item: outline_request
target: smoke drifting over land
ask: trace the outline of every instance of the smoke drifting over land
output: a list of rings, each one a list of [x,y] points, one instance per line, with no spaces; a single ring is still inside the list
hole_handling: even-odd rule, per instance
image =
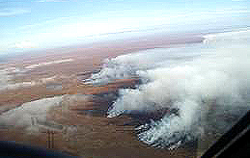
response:
[[[15,82],[15,77],[18,76],[23,76],[28,74],[25,74],[31,70],[32,70],[45,66],[50,66],[52,65],[66,63],[74,61],[73,59],[69,58],[68,59],[56,60],[49,61],[47,62],[43,62],[36,64],[31,64],[25,67],[19,67],[4,65],[0,67],[0,78],[1,76],[0,85],[0,91],[7,90],[22,88],[25,88],[37,85],[41,85],[41,84],[49,82],[53,82],[56,78],[56,76],[52,76],[47,78],[40,78],[36,80],[32,80],[21,82]]]
[[[83,95],[61,95],[63,96],[58,96],[49,98],[45,98],[29,102],[27,102],[16,108],[10,110],[1,114],[0,117],[0,126],[6,127],[23,128],[26,130],[31,131],[36,131],[40,129],[38,128],[52,128],[56,129],[57,128],[56,123],[51,120],[47,119],[47,116],[52,108],[58,106],[68,106],[84,100],[86,100],[90,97]]]
[[[46,121],[46,115],[49,109],[54,106],[61,106],[62,100],[62,96],[58,96],[60,97],[46,98],[30,102],[25,103],[19,107],[8,111],[0,115],[0,124],[1,126],[14,127],[18,127],[35,130],[33,129],[38,129],[37,126],[40,122],[45,123]]]
[[[121,78],[130,78],[134,76],[140,77],[143,82],[137,89],[124,89],[120,90],[118,98],[108,112],[108,117],[112,118],[124,113],[130,113],[134,111],[151,111],[163,108],[174,109],[178,109],[178,114],[166,114],[161,120],[153,121],[149,124],[142,125],[137,129],[147,129],[139,134],[139,139],[150,145],[174,148],[180,145],[184,142],[189,141],[196,137],[199,133],[200,128],[207,128],[212,124],[215,131],[219,129],[223,132],[229,128],[241,116],[246,112],[246,109],[250,109],[248,104],[250,97],[249,89],[250,63],[249,59],[250,53],[250,30],[226,33],[207,35],[203,43],[195,44],[183,45],[177,48],[165,49],[156,49],[130,54],[124,55],[105,61],[103,68],[100,72],[92,76],[92,83],[104,83]],[[214,118],[201,123],[201,121],[207,116]],[[215,110],[211,114],[211,109]]]
[[[184,61],[192,60],[195,57],[197,57],[201,55],[200,47],[198,47],[195,45],[190,46],[193,48],[198,48],[194,51],[189,49],[190,45],[182,45],[181,48],[175,48],[163,49],[165,48],[154,49],[143,51],[131,54],[122,55],[115,58],[110,59],[106,59],[104,62],[103,67],[99,73],[93,74],[91,78],[93,80],[90,82],[97,84],[104,84],[108,82],[116,79],[120,79],[129,78],[137,76],[140,71],[146,71],[144,70],[154,69],[158,67],[163,67],[171,65],[175,65]]]

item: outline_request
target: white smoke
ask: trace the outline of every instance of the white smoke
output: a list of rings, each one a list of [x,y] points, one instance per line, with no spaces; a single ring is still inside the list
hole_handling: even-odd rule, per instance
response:
[[[122,79],[134,77],[138,76],[138,72],[141,70],[147,70],[152,69],[166,65],[181,63],[182,61],[190,59],[190,60],[193,58],[201,55],[198,47],[196,51],[194,51],[190,52],[189,46],[187,44],[187,46],[180,48],[170,48],[168,49],[160,48],[155,51],[155,49],[137,52],[135,53],[122,55],[115,58],[105,60],[102,68],[100,72],[92,75],[90,83],[99,84],[103,84],[107,83],[116,79]],[[196,47],[196,45],[192,45],[192,47]]]
[[[0,115],[0,126],[15,127],[29,128],[32,126],[36,126],[34,125],[38,123],[36,122],[46,122],[46,115],[51,106],[60,106],[62,101],[62,96],[58,96],[60,97],[46,98],[42,99],[25,103],[19,107],[13,109],[3,113],[3,114]]]
[[[69,62],[71,62],[75,60],[70,58],[69,59],[55,60],[54,61],[42,62],[37,64],[33,64],[25,67],[25,69],[34,69],[38,67],[47,66],[51,65],[64,63]]]
[[[26,75],[27,70],[25,69],[21,69],[17,67],[10,67],[6,66],[1,69],[0,70],[0,79],[1,77],[0,84],[0,91],[9,90],[13,90],[21,88],[32,87],[30,86],[40,85],[46,83],[53,82],[57,77],[58,76],[53,76],[46,78],[41,78],[34,80],[27,81],[21,82],[15,82],[15,77],[22,76],[22,75]]]
[[[13,79],[13,74],[18,75],[22,74],[23,72],[24,74],[24,71],[18,68],[13,67],[9,67],[5,66],[1,68],[0,69],[0,79],[1,77],[0,84],[0,91],[3,90],[10,89],[14,89],[18,87],[19,87],[23,86],[19,83],[10,83],[11,79]],[[27,86],[27,83],[25,83],[24,82],[23,87]]]
[[[174,114],[167,114],[159,121],[142,126],[139,128],[146,128],[147,130],[139,134],[139,138],[146,143],[157,146],[167,146],[171,148],[178,146],[184,142],[190,140],[198,134],[198,125],[201,118],[201,113],[203,113],[212,107],[217,109],[212,115],[217,119],[216,127],[225,130],[226,125],[231,125],[233,122],[225,122],[227,116],[241,113],[241,116],[245,113],[239,112],[240,107],[247,107],[244,109],[250,109],[248,104],[249,100],[249,95],[250,57],[250,30],[243,31],[206,35],[203,43],[196,45],[187,45],[179,48],[163,49],[158,49],[120,56],[106,62],[106,66],[99,73],[92,76],[95,81],[102,82],[102,78],[106,82],[113,79],[127,77],[135,74],[148,82],[145,82],[136,89],[124,89],[120,90],[119,97],[108,111],[108,117],[114,117],[123,113],[129,113],[135,110],[143,111],[161,109],[161,108],[178,109],[178,115]]]
[[[45,98],[25,103],[18,107],[10,110],[1,114],[0,117],[0,127],[6,127],[23,128],[27,130],[36,131],[40,129],[40,127],[47,128],[57,128],[56,123],[51,120],[47,118],[47,115],[51,109],[52,108],[58,106],[64,106],[64,108],[67,108],[67,106],[74,105],[81,101],[84,101],[90,97],[83,95],[64,95],[62,96],[58,96],[49,98]]]
[[[17,89],[21,88],[32,87],[30,86],[40,85],[49,82],[53,82],[56,78],[56,76],[52,76],[47,78],[44,78],[33,80],[21,82],[15,82],[15,77],[26,75],[28,75],[26,73],[31,70],[34,69],[44,66],[49,66],[51,65],[65,63],[74,61],[74,59],[68,58],[69,59],[55,60],[46,62],[42,62],[37,64],[32,64],[25,67],[12,66],[8,65],[4,65],[0,67],[0,91]]]

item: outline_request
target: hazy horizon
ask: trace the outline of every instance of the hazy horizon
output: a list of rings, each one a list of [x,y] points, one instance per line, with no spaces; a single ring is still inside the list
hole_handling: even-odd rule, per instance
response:
[[[0,54],[31,51],[39,50],[49,48],[54,48],[79,44],[89,43],[100,40],[112,40],[124,38],[141,36],[146,34],[165,33],[200,32],[203,30],[223,30],[232,28],[246,27],[250,25],[249,12],[247,9],[249,2],[244,0],[236,1],[227,0],[219,1],[214,0],[210,1],[204,1],[194,2],[189,0],[167,1],[159,0],[161,1],[119,1],[113,2],[105,0],[99,1],[84,1],[84,2],[73,0],[35,0],[27,1],[21,0],[19,1],[2,1],[0,4],[0,29],[2,30],[0,34]]]

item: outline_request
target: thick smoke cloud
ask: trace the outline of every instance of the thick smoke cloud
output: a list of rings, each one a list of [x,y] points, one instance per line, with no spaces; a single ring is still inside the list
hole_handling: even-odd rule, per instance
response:
[[[206,35],[203,43],[196,45],[185,45],[178,48],[164,49],[155,49],[138,53],[119,56],[106,62],[103,68],[99,73],[92,76],[93,82],[107,82],[119,78],[129,77],[136,75],[146,81],[136,89],[122,89],[119,93],[120,97],[115,102],[108,112],[108,117],[112,118],[123,113],[129,113],[135,111],[141,111],[154,110],[163,108],[178,109],[178,115],[174,114],[167,114],[159,121],[153,121],[149,124],[143,125],[137,129],[148,129],[139,134],[139,138],[146,143],[157,146],[166,146],[172,148],[181,145],[183,142],[191,140],[199,134],[199,129],[213,126],[214,129],[223,132],[229,128],[238,118],[244,114],[249,107],[248,103],[250,98],[249,88],[250,64],[249,60],[250,52],[250,31],[241,31],[218,34]],[[207,120],[203,117],[209,117],[214,119]],[[206,121],[201,124],[201,119]]]
[[[192,45],[192,47],[197,47],[197,49],[196,50],[191,52],[189,48],[191,46],[187,45],[180,45],[181,48],[171,48],[167,49],[161,48],[163,49],[157,49],[157,52],[153,49],[130,54],[122,55],[115,58],[105,60],[102,68],[100,72],[92,75],[91,78],[91,83],[98,84],[104,84],[116,79],[121,79],[134,77],[138,76],[139,71],[153,69],[159,67],[163,67],[166,65],[174,65],[180,63],[184,61],[191,60],[195,57],[201,56],[200,51],[201,48],[196,46],[197,45]]]

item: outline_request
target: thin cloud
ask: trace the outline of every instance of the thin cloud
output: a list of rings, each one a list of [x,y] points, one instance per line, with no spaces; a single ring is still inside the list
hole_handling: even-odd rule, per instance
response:
[[[61,18],[57,18],[45,21],[38,23],[31,24],[27,25],[25,25],[19,28],[21,30],[26,30],[35,29],[33,28],[37,29],[41,27],[43,27],[47,25],[54,25],[59,22],[64,22],[71,18],[74,18],[72,17],[59,17]]]
[[[14,47],[15,48],[19,48],[23,49],[32,48],[36,48],[37,46],[29,41],[23,41],[19,43],[16,43]]]
[[[233,0],[231,1],[238,2],[243,2],[247,0]]]
[[[41,3],[48,2],[68,2],[70,0],[38,0],[40,1],[36,1]]]
[[[1,9],[0,12],[0,17],[6,17],[19,15],[27,13],[30,13],[30,10],[21,8],[3,8],[5,9]]]

